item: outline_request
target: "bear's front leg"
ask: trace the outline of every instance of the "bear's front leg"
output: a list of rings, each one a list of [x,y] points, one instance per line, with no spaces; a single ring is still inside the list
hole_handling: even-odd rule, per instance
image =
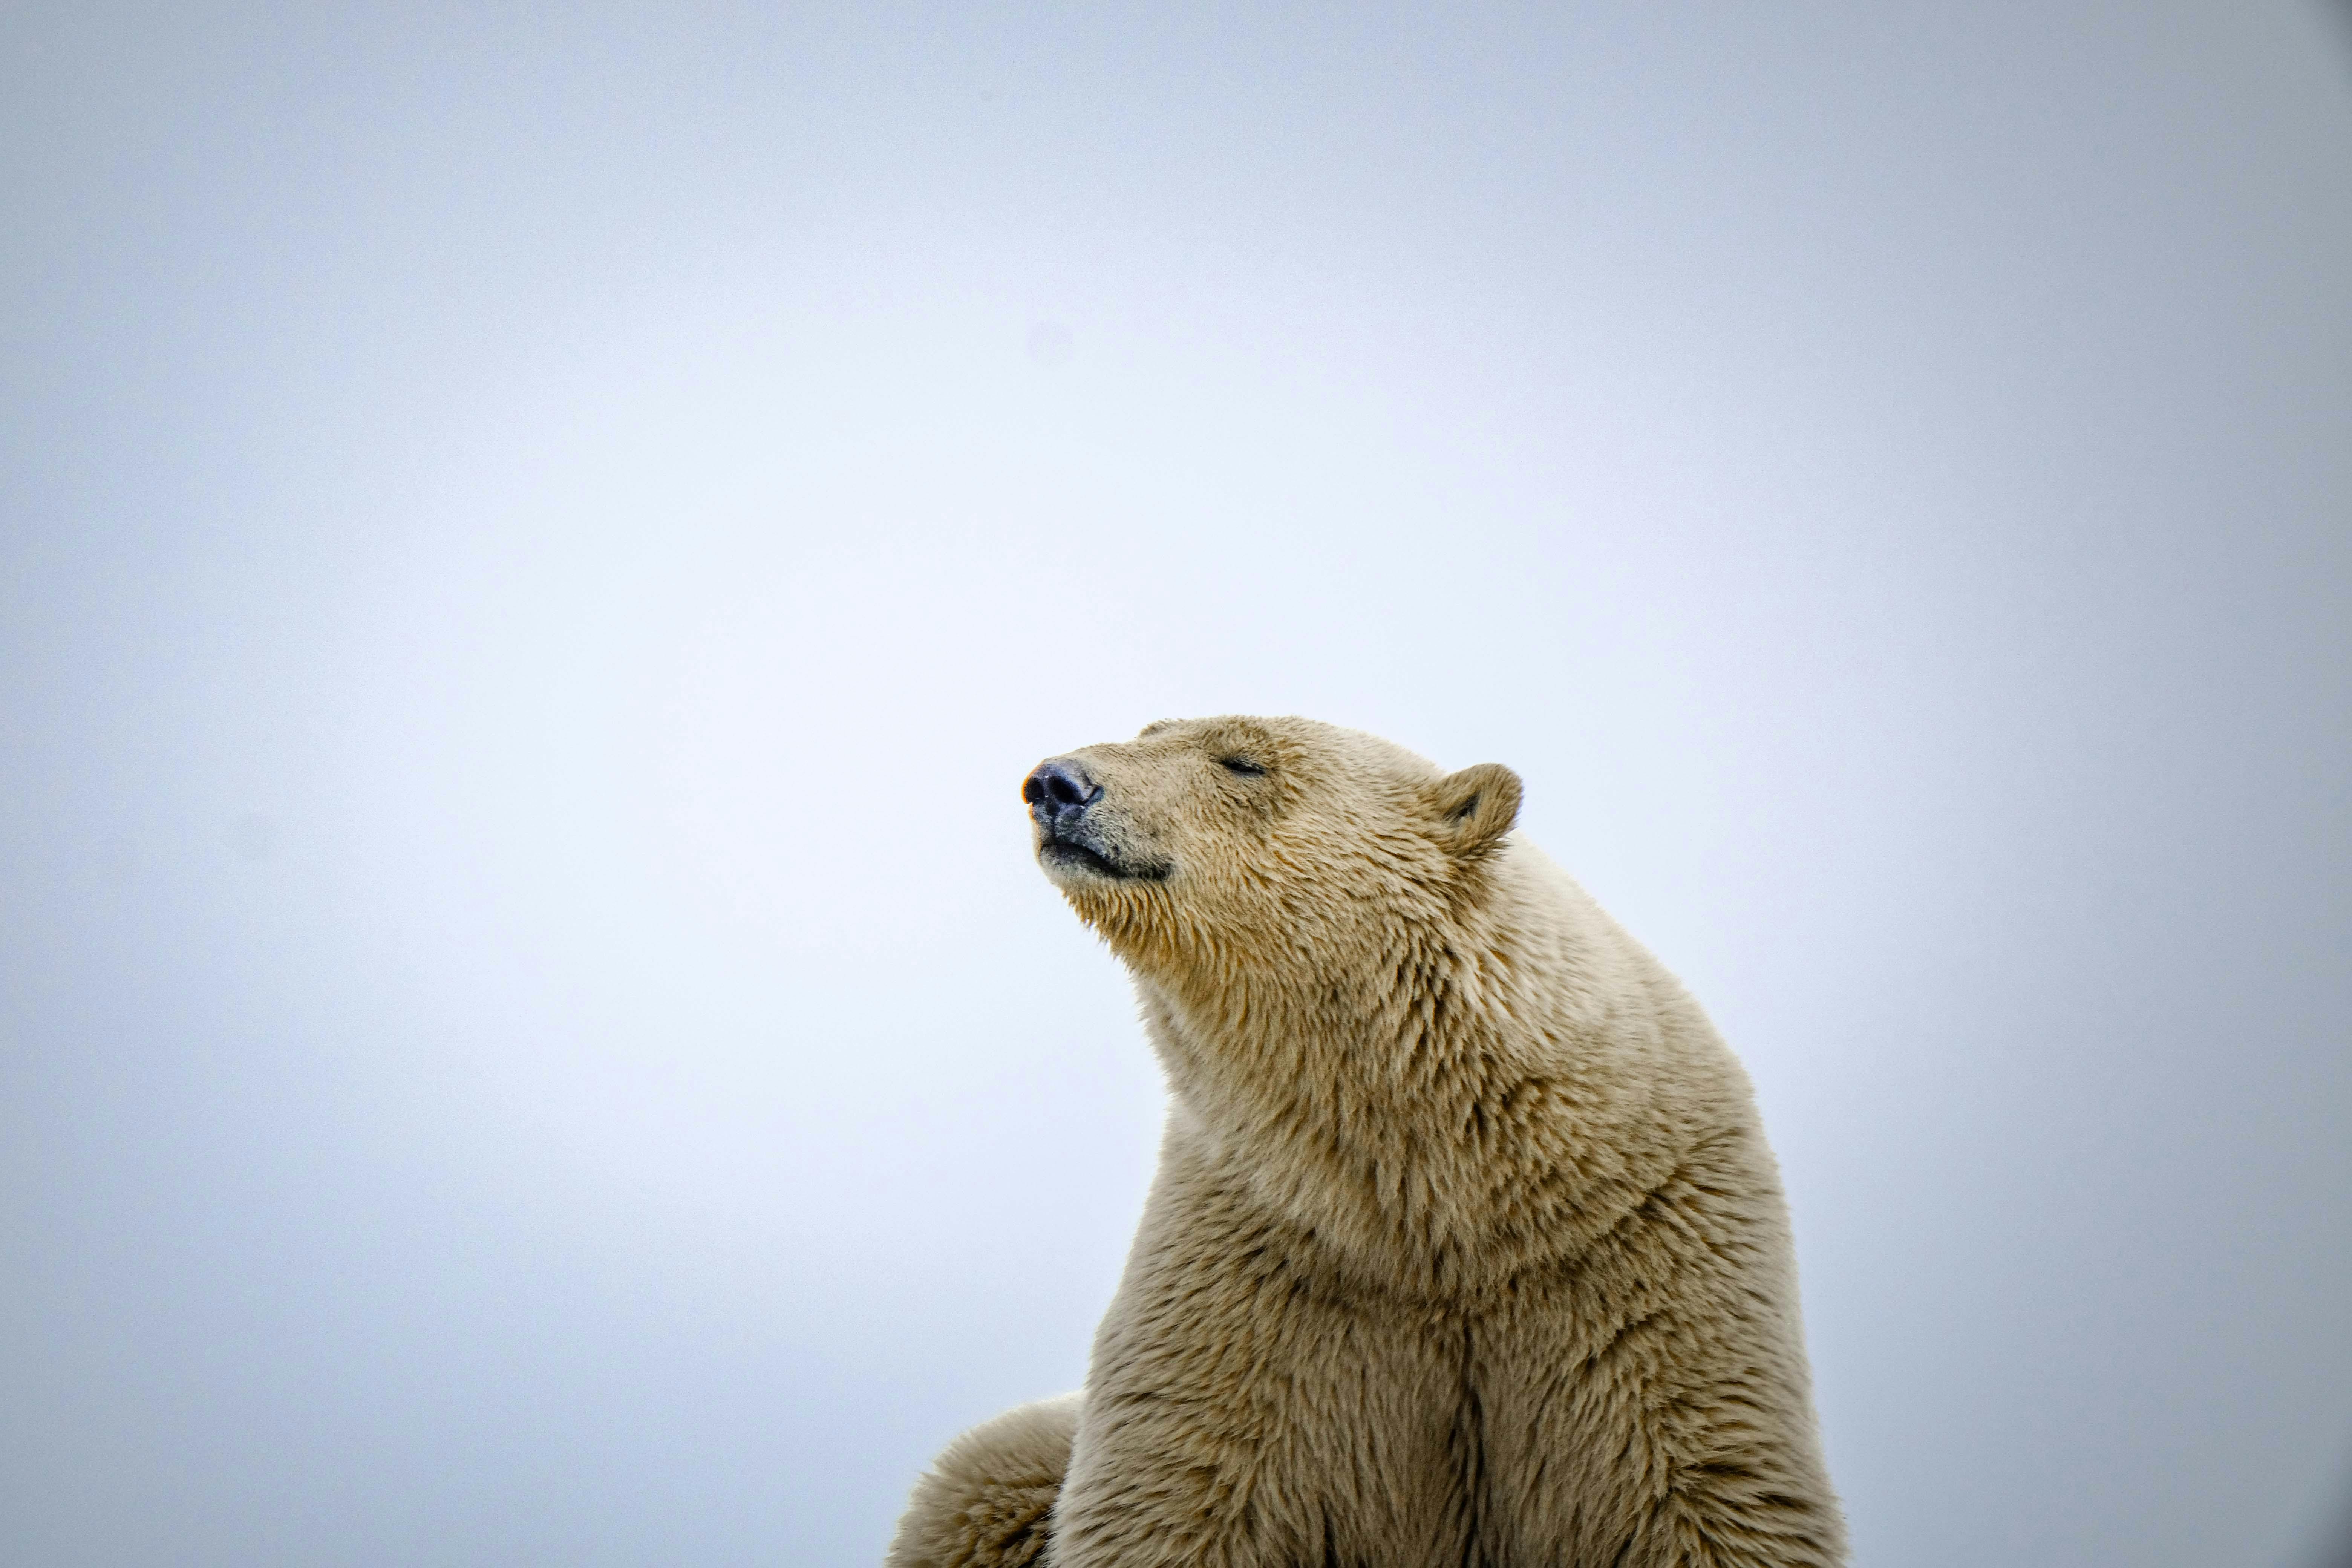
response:
[[[1302,1233],[1256,1210],[1173,1148],[1167,1154],[1123,1281],[1097,1341],[1085,1407],[1055,1523],[1054,1568],[1286,1568],[1335,1562],[1395,1568],[1461,1568],[1475,1524],[1468,1484],[1478,1459],[1461,1418],[1465,1386],[1462,1333],[1339,1280]]]
[[[1018,1407],[964,1433],[950,1443],[919,1482],[885,1558],[885,1568],[1032,1568],[1045,1562],[1050,1537],[1051,1512],[1062,1484],[1084,1395],[1074,1394]]]
[[[1835,1568],[1846,1561],[1843,1521],[1822,1461],[1798,1321],[1793,1264],[1775,1178],[1753,1129],[1736,1129],[1704,1142],[1589,1253],[1547,1275],[1524,1279],[1473,1330],[1489,1464],[1490,1527],[1498,1562],[1643,1568]]]

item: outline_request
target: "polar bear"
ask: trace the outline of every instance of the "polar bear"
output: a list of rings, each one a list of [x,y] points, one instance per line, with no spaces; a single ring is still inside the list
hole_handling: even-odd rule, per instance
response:
[[[1041,763],[1024,783],[1040,865],[1130,972],[1171,1099],[1157,1176],[1081,1393],[1014,1410],[957,1438],[919,1484],[886,1559],[890,1568],[1472,1568],[1839,1564],[1845,1535],[1816,1435],[1784,1200],[1745,1073],[1683,987],[1514,828],[1522,784],[1496,763],[1449,773],[1377,738],[1297,718],[1155,722],[1130,742],[1093,745]]]

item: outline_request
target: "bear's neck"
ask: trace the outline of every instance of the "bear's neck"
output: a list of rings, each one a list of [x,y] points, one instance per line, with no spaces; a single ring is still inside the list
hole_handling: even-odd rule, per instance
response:
[[[1546,952],[1531,954],[1500,921],[1488,929],[1403,930],[1360,965],[1318,969],[1307,984],[1282,974],[1229,969],[1212,983],[1137,977],[1148,1026],[1168,1072],[1177,1120],[1171,1131],[1237,1195],[1339,1252],[1419,1272],[1433,1292],[1526,1266],[1605,1227],[1673,1153],[1643,1130],[1657,1124],[1659,1075],[1632,1059],[1657,1032],[1639,1005],[1647,976],[1608,973],[1629,967],[1609,929],[1546,931]]]

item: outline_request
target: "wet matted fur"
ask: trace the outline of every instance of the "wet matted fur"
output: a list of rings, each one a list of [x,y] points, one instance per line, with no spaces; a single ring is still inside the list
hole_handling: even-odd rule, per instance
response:
[[[888,1568],[1559,1568],[1794,1567],[1843,1563],[1844,1532],[1815,1432],[1785,1205],[1746,1076],[1691,997],[1568,877],[1515,833],[1520,780],[1492,763],[1450,774],[1379,739],[1302,720],[1233,718],[1154,724],[1131,742],[1092,746],[1046,763],[1028,787],[1041,864],[1130,971],[1171,1095],[1158,1176],[1081,1394],[1021,1408],[960,1436],[919,1483],[887,1556]]]

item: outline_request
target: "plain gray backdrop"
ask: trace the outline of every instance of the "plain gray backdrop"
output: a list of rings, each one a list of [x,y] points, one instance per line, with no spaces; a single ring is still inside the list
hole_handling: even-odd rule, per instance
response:
[[[1120,975],[1030,864],[1017,783],[1037,758],[1175,714],[1303,711],[1526,777],[1525,826],[1690,983],[1751,1066],[1791,1193],[1826,1440],[1865,1564],[2303,1565],[2326,1553],[2352,1459],[2352,27],[2318,1],[1850,3],[1762,6],[6,6],[0,42],[0,1558],[33,1566],[872,1563],[916,1470],[961,1425],[1077,1383],[1148,1180],[1161,1096]]]

